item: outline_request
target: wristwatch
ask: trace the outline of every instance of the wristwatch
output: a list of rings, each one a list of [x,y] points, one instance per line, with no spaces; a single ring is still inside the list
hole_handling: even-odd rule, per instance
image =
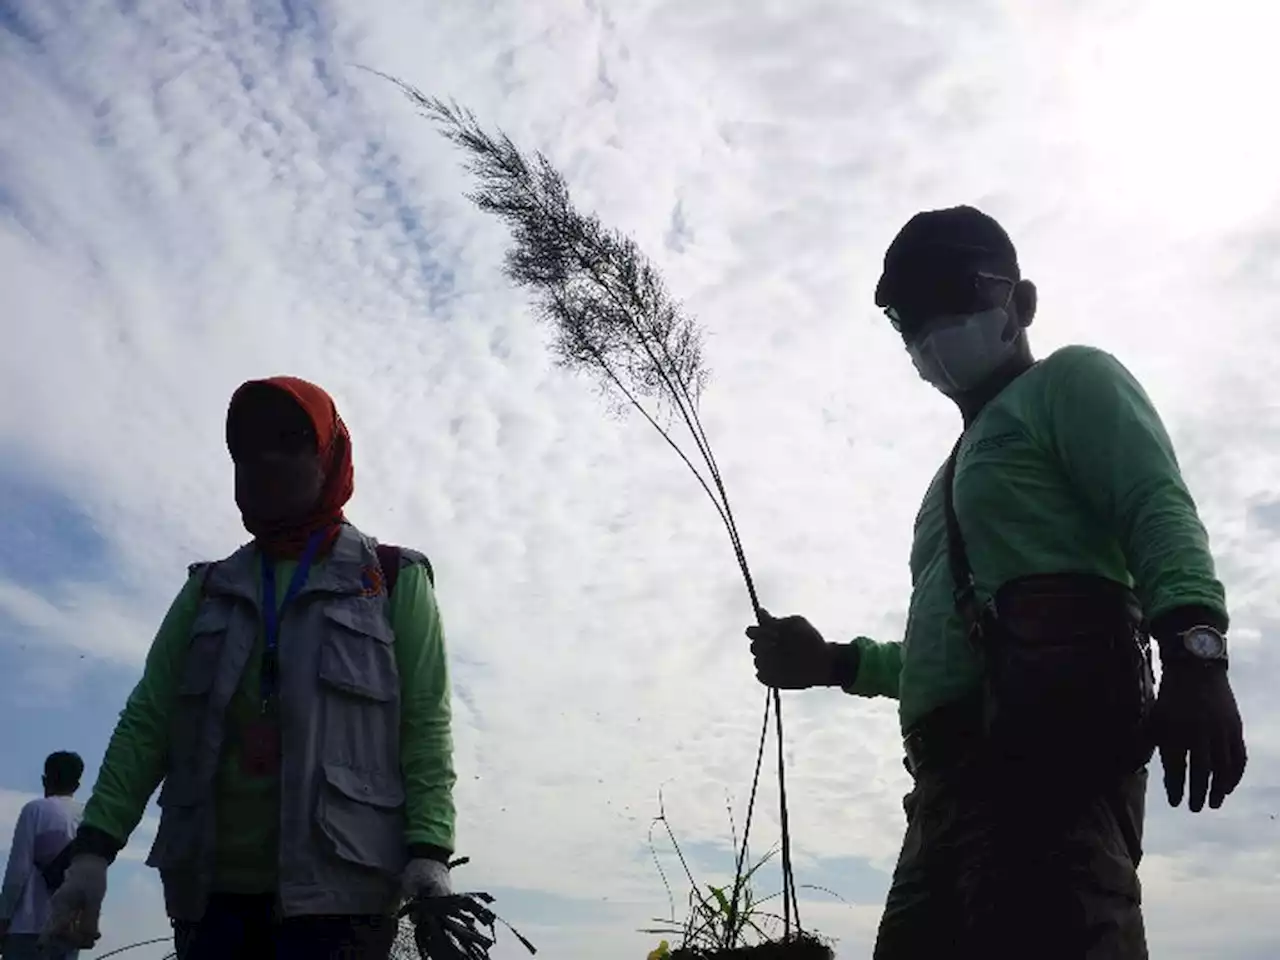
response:
[[[1227,641],[1223,633],[1214,627],[1206,625],[1199,625],[1190,628],[1177,635],[1177,641],[1167,652],[1175,655],[1178,660],[1193,660],[1208,664],[1219,663],[1225,664],[1227,660]]]

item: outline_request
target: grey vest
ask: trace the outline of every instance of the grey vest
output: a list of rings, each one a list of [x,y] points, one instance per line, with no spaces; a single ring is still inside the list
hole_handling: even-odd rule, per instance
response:
[[[317,566],[299,596],[282,612],[279,657],[281,748],[281,792],[278,876],[281,915],[386,913],[396,907],[398,877],[406,861],[404,790],[400,768],[400,687],[384,590],[370,591],[371,574],[379,569],[375,542],[348,524],[324,564]],[[226,713],[262,626],[255,547],[250,545],[208,568],[203,599],[196,615],[175,701],[166,775],[158,800],[162,817],[147,864],[160,869],[168,914],[176,920],[200,920],[214,879],[216,772],[227,733]],[[404,550],[401,565],[425,561],[421,555]]]

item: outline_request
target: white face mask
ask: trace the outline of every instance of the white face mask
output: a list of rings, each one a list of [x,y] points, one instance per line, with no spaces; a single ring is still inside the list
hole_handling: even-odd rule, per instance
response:
[[[1011,357],[1016,349],[1017,338],[1004,339],[1010,318],[1005,308],[999,307],[945,322],[906,347],[920,376],[945,394],[952,396],[965,393],[979,386]]]

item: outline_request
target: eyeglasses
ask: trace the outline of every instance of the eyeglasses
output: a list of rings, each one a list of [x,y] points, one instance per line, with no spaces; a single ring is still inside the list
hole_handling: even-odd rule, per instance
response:
[[[984,272],[975,272],[932,278],[928,283],[918,285],[899,303],[885,308],[884,313],[896,331],[909,340],[933,321],[942,317],[966,315],[993,308],[1007,307],[1011,300],[1017,282],[1010,277]]]

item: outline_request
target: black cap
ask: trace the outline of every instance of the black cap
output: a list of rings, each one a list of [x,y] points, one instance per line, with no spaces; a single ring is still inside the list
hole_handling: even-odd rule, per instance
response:
[[[884,259],[884,271],[877,285],[875,296],[876,306],[894,305],[905,284],[915,285],[927,278],[946,279],[961,271],[987,270],[1015,280],[1021,279],[1015,248],[1008,234],[995,219],[970,206],[957,207],[921,212],[910,219],[890,244]]]

